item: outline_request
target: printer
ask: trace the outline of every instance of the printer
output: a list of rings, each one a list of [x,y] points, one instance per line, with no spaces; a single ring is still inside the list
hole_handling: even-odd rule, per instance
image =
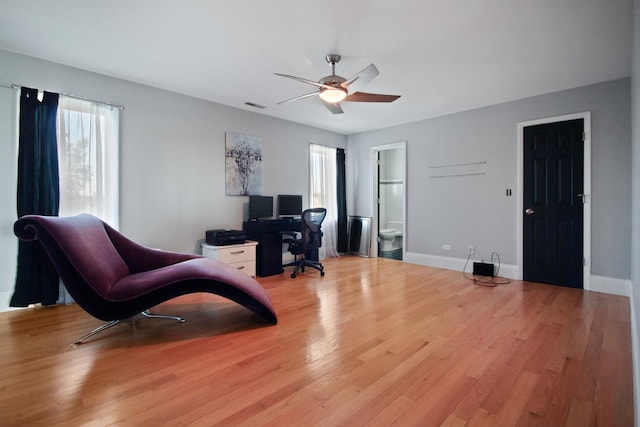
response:
[[[241,244],[246,242],[246,232],[241,230],[223,229],[215,229],[206,231],[205,240],[206,244],[210,245],[219,246],[235,244]]]

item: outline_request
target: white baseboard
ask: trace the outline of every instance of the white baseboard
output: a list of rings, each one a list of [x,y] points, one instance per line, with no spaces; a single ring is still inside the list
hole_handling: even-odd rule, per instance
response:
[[[11,307],[9,306],[11,298],[13,291],[2,291],[0,294],[0,312],[12,311],[15,310],[23,309],[26,307]],[[56,304],[71,304],[75,302],[66,289],[60,280],[59,287],[59,297]]]
[[[0,312],[4,312],[23,309],[22,307],[17,307],[19,308],[9,306],[13,291],[4,291],[0,292]]]
[[[465,265],[466,259],[421,254],[417,253],[407,252],[405,255],[405,261],[411,263],[432,267],[448,269],[456,271],[462,271]],[[590,279],[589,290],[599,292],[630,297],[632,288],[630,280],[621,279],[592,275]],[[506,264],[502,264],[500,267],[499,275],[510,279],[516,279],[518,269],[516,265]],[[467,272],[469,273],[473,270],[471,265],[467,265]],[[479,260],[470,260],[469,264],[473,262]]]
[[[446,257],[434,255],[429,255],[407,252],[404,259],[407,262],[427,266],[448,269],[462,272],[465,266],[466,259],[462,259],[450,257]],[[517,266],[508,264],[501,264],[498,274],[500,276],[512,279],[516,277]],[[477,262],[481,260],[471,259],[465,272],[472,273],[472,262]]]
[[[591,275],[589,290],[616,295],[625,296],[631,298],[632,292],[632,285],[630,280],[621,279],[599,276]]]

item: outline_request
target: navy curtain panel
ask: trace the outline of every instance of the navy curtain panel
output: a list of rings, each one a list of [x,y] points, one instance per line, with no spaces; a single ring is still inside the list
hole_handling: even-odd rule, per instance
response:
[[[17,208],[18,218],[28,214],[48,215],[57,216],[59,212],[59,182],[56,125],[58,94],[45,92],[42,101],[38,100],[38,90],[22,87],[20,97]],[[58,299],[59,279],[51,262],[39,242],[19,242],[15,288],[10,304],[14,307],[23,307],[36,303],[47,305],[55,304]]]
[[[346,195],[345,161],[345,149],[337,148],[336,153],[337,179],[337,225],[338,229],[337,238],[337,251],[340,253],[344,253],[348,252],[347,218]]]

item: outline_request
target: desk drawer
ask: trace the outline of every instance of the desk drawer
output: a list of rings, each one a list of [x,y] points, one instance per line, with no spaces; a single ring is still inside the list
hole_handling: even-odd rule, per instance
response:
[[[218,259],[226,263],[244,262],[246,261],[255,260],[255,247],[235,247],[225,248],[218,248]]]
[[[226,246],[216,246],[204,244],[202,246],[202,256],[213,258],[230,265],[244,272],[250,276],[255,277],[256,273],[256,250],[257,242],[247,241],[246,243]]]
[[[250,261],[240,262],[230,263],[229,265],[239,270],[252,277],[256,277],[255,266],[255,262],[256,261],[252,260]]]

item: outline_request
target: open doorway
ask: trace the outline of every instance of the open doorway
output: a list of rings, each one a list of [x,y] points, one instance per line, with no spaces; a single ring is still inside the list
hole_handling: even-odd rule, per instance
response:
[[[374,202],[372,228],[373,235],[372,242],[372,254],[375,256],[400,260],[404,259],[406,244],[406,142],[372,147],[373,169],[373,198]]]

